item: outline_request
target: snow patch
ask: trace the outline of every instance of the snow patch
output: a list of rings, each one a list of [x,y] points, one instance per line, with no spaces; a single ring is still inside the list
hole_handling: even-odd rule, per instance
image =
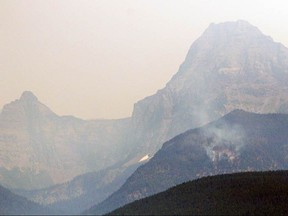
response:
[[[146,155],[139,160],[138,162],[142,162],[148,160],[150,158],[148,154]]]

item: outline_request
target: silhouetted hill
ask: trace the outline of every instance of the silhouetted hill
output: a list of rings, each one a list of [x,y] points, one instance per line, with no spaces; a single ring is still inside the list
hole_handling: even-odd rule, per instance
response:
[[[181,184],[166,191],[147,198],[136,201],[112,212],[111,215],[288,215],[288,171],[275,171],[273,172],[253,172],[230,174],[208,177]]]

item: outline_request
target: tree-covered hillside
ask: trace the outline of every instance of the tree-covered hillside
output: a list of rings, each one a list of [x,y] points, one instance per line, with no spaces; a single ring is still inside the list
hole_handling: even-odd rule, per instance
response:
[[[249,172],[206,177],[179,185],[166,191],[134,202],[112,212],[111,215],[288,215],[288,171],[271,171],[269,172]]]

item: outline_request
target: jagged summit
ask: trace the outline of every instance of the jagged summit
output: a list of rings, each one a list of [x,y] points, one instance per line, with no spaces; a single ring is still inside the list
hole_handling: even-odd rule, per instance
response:
[[[184,62],[181,66],[178,73],[171,79],[174,80],[180,76],[185,76],[180,80],[194,79],[193,74],[199,76],[205,75],[214,78],[218,75],[224,76],[231,75],[243,75],[254,76],[261,75],[265,73],[270,75],[280,70],[275,70],[276,67],[283,66],[283,62],[287,62],[287,50],[283,45],[274,42],[271,37],[265,35],[256,27],[245,21],[240,20],[235,22],[228,22],[216,24],[211,24],[197,40],[191,46]]]
[[[11,119],[17,119],[21,122],[19,119],[26,119],[28,121],[26,118],[32,118],[32,115],[34,120],[45,116],[56,117],[57,115],[50,110],[46,105],[42,104],[34,94],[30,91],[24,91],[19,99],[15,100],[8,104],[4,105],[1,115],[2,120],[6,119],[5,121],[14,121]]]
[[[24,101],[22,100],[29,101],[38,101],[38,98],[32,93],[34,92],[28,91],[24,91],[21,96],[20,99],[20,100]]]
[[[255,26],[246,21],[240,20],[233,22],[226,22],[217,24],[211,23],[208,28],[207,28],[199,39],[201,41],[204,43],[204,41],[208,42],[209,46],[214,45],[211,48],[221,47],[226,46],[234,49],[230,46],[246,46],[256,46],[261,45],[258,43],[266,43],[273,42],[272,38],[264,34]],[[203,46],[203,44],[200,45]]]

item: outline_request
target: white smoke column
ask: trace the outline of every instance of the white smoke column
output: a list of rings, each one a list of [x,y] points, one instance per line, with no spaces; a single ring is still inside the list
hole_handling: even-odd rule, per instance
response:
[[[236,124],[234,125],[228,125],[227,123],[223,122],[220,127],[212,125],[208,127],[206,132],[208,136],[210,138],[205,144],[203,147],[206,149],[207,154],[211,159],[213,161],[221,159],[225,155],[228,159],[233,161],[240,153],[245,144],[244,140],[245,136],[245,132],[242,126]]]

